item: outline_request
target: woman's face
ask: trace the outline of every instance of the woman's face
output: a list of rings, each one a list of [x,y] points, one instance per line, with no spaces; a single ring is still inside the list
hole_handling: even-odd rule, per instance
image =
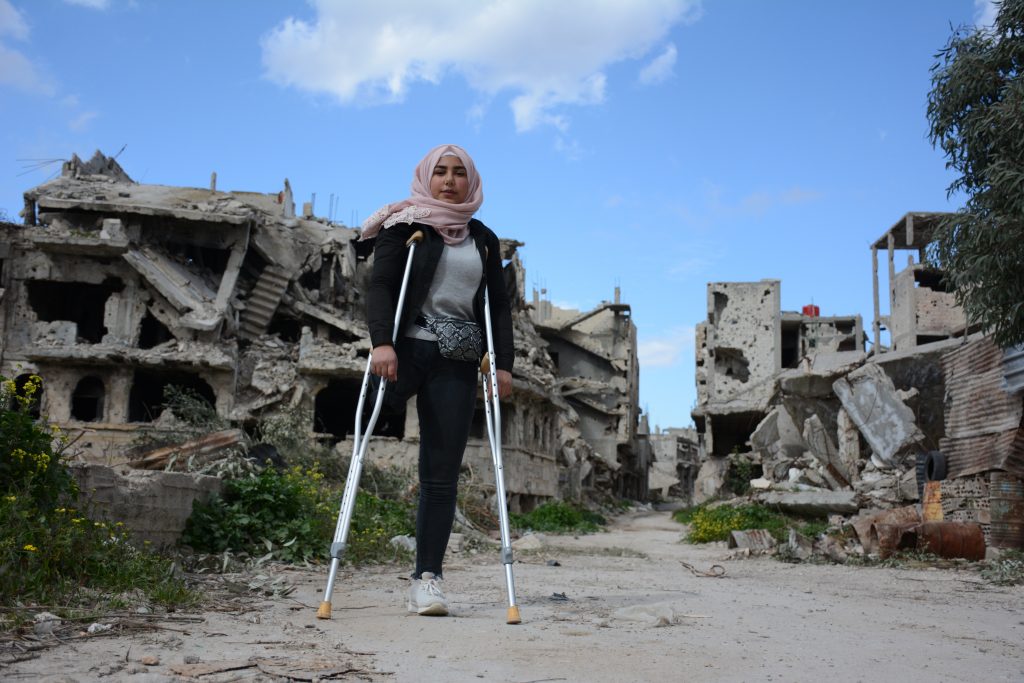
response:
[[[455,204],[464,203],[467,197],[469,182],[467,170],[460,159],[456,156],[442,156],[434,169],[431,177],[429,189],[432,197],[440,201]]]

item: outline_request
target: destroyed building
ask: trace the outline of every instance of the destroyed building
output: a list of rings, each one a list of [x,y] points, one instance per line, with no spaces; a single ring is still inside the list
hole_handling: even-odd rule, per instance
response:
[[[694,486],[695,503],[726,494],[727,474],[740,463],[752,464],[754,499],[795,512],[852,514],[862,511],[895,508],[901,523],[910,520],[967,522],[979,524],[989,547],[1024,547],[1024,381],[1020,381],[1024,349],[1000,350],[982,333],[970,329],[954,292],[948,290],[940,272],[927,264],[925,253],[943,213],[907,213],[872,245],[874,305],[873,348],[866,354],[860,317],[824,318],[810,305],[800,314],[779,312],[779,281],[708,284],[708,319],[697,327],[697,407],[694,412],[701,448],[701,468]],[[878,249],[888,251],[889,312],[883,315],[879,294]],[[911,251],[905,268],[897,272],[895,251]],[[857,534],[866,534],[873,518],[864,514]],[[889,346],[882,344],[881,330],[889,332]]]
[[[797,368],[817,357],[864,353],[861,316],[819,316],[817,307],[809,306],[801,313],[781,311],[781,281],[763,280],[759,282],[727,282],[709,283],[707,289],[707,319],[696,326],[696,364],[697,408],[692,412],[703,453],[723,457],[737,449],[742,450],[758,423],[765,418],[777,395],[777,379],[784,369]]]
[[[632,320],[630,306],[621,302],[620,290],[616,287],[613,301],[604,301],[587,312],[557,307],[534,289],[531,317],[538,332],[545,341],[558,378],[557,385],[561,394],[579,417],[579,431],[599,459],[597,468],[588,468],[583,478],[620,496],[643,500],[648,496],[649,445],[639,435],[639,366],[637,356],[636,327]]]
[[[166,387],[187,388],[207,401],[243,435],[263,416],[289,407],[308,410],[310,434],[335,444],[340,455],[350,453],[358,395],[370,347],[364,320],[364,291],[373,255],[356,230],[315,216],[310,202],[297,213],[290,185],[270,194],[217,190],[215,173],[208,188],[170,187],[135,183],[114,160],[98,153],[86,163],[73,156],[56,178],[26,192],[22,225],[0,224],[0,373],[15,378],[39,373],[45,380],[40,410],[71,435],[82,458],[92,462],[124,463],[140,433],[160,433],[170,416],[162,414]],[[516,356],[513,396],[501,406],[506,482],[512,510],[528,510],[543,500],[619,490],[641,492],[647,464],[629,456],[636,423],[635,329],[619,303],[608,307],[614,333],[606,341],[573,342],[582,320],[546,336],[602,359],[614,372],[560,374],[559,367],[571,363],[569,351],[556,364],[548,353],[548,341],[535,329],[524,294],[524,275],[515,240],[501,240],[507,285],[514,304]],[[419,444],[415,409],[378,422],[369,457],[383,463],[412,465]],[[480,479],[494,481],[482,407],[466,451],[466,464]]]
[[[674,499],[684,504],[692,502],[692,496],[700,464],[696,430],[692,428],[668,428],[651,432],[646,414],[641,419],[640,434],[645,435],[651,451],[651,466],[648,476],[648,486],[651,498]]]

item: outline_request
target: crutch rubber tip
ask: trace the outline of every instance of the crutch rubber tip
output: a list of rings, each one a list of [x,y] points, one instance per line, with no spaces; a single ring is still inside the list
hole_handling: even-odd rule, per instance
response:
[[[522,623],[521,622],[520,614],[518,606],[509,606],[507,613],[507,624],[513,625]]]
[[[332,609],[331,602],[325,601],[320,604],[316,615],[318,619],[331,619],[331,615]]]

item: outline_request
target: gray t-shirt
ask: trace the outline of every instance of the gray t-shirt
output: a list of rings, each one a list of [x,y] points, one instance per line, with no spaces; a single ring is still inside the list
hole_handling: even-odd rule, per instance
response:
[[[419,314],[424,316],[454,318],[465,320],[474,320],[473,302],[483,274],[479,253],[471,236],[458,245],[444,245],[429,291]],[[405,336],[434,341],[436,336],[412,322],[404,332]]]

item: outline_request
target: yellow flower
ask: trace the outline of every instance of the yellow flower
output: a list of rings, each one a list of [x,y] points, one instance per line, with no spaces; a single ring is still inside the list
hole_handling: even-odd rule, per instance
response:
[[[39,550],[38,549],[37,547],[31,544],[27,544],[23,546],[23,550],[31,552],[35,552]]]
[[[15,502],[17,498],[16,497],[15,495],[8,495],[4,497],[7,502]]]

